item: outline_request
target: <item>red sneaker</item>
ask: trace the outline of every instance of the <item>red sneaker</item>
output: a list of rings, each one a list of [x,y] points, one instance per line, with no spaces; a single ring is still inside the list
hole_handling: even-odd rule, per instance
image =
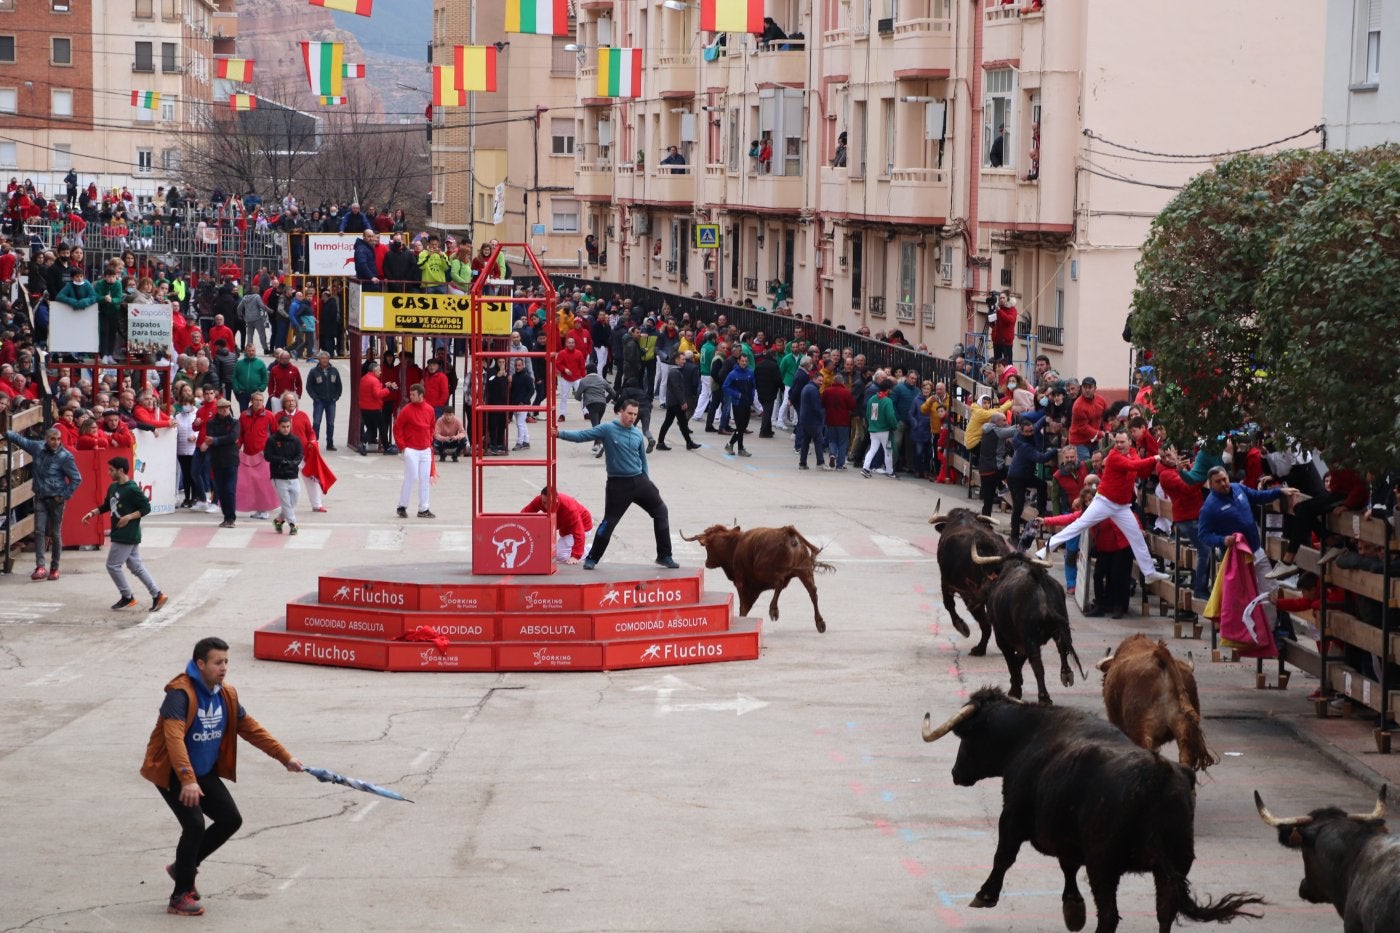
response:
[[[167,909],[168,914],[187,916],[200,916],[204,914],[205,910],[194,897],[191,891],[187,893],[170,898]]]
[[[48,571],[43,567],[36,567],[31,576],[31,580],[36,581],[46,580],[48,577]]]
[[[166,871],[171,880],[175,881],[175,876],[173,863],[171,863],[166,866]],[[192,888],[189,894],[197,901],[201,899],[197,886]],[[198,872],[196,871],[196,876]]]
[[[51,581],[55,581],[60,579],[60,570],[55,567],[49,571],[47,579]]]

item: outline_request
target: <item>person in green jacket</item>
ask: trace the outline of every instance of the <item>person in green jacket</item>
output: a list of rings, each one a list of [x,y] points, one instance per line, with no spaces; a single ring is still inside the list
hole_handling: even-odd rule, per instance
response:
[[[792,430],[797,422],[797,413],[789,400],[788,396],[801,360],[805,355],[806,348],[803,341],[794,339],[786,343],[783,354],[779,360],[779,366],[784,388],[778,410],[773,419],[774,426],[784,430]]]
[[[122,318],[124,291],[120,276],[120,264],[109,263],[102,277],[94,284],[98,302],[99,328],[99,356],[106,362],[110,362],[122,336],[119,329],[119,325]]]
[[[141,540],[140,520],[151,511],[151,504],[137,483],[129,478],[130,464],[125,457],[116,456],[108,461],[109,486],[101,504],[84,515],[82,520],[85,525],[101,513],[110,512],[112,516],[111,540],[106,569],[119,590],[119,600],[110,608],[118,610],[134,607],[137,603],[123,570],[124,565],[146,586],[152,598],[151,611],[159,611],[169,600],[145,568],[139,551]]]
[[[429,237],[427,249],[420,253],[417,260],[424,292],[446,294],[450,262],[442,251],[440,239],[435,235]]]
[[[256,392],[265,392],[268,385],[268,367],[257,355],[255,345],[250,341],[244,348],[246,354],[235,363],[233,383],[233,392],[239,403],[240,413],[248,408],[252,395]]]
[[[84,271],[80,265],[72,268],[70,281],[62,287],[56,297],[57,301],[64,303],[76,310],[80,310],[90,307],[98,302],[98,295],[92,283],[86,281]]]
[[[894,462],[890,440],[891,433],[897,425],[897,418],[890,394],[895,383],[885,375],[879,385],[877,393],[871,400],[866,411],[870,441],[870,446],[861,472],[863,477],[871,478],[871,469],[877,450],[883,453],[884,475],[894,478]]]

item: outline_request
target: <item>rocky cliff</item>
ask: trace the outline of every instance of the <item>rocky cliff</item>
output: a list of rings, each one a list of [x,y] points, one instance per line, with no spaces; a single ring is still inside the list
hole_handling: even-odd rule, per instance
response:
[[[260,95],[313,114],[342,109],[322,106],[310,92],[299,43],[303,41],[332,41],[345,43],[345,61],[349,63],[367,63],[367,56],[356,38],[348,32],[337,28],[331,13],[301,0],[238,0],[239,55],[256,60],[254,91]],[[344,92],[349,99],[348,108],[374,121],[381,120],[384,112],[383,100],[374,80],[376,68],[367,79],[345,79]],[[389,15],[390,4],[382,3],[383,11],[376,10],[376,16]],[[379,78],[393,81],[391,76],[380,74]]]

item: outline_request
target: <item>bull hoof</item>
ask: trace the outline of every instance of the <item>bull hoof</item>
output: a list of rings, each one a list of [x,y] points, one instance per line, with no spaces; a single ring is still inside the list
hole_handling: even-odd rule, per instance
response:
[[[1086,906],[1083,898],[1064,898],[1063,903],[1063,911],[1064,919],[1067,929],[1074,933],[1083,929],[1086,924]]]
[[[1045,707],[1051,706],[1054,704],[1048,694],[1040,694],[1038,697],[1038,705]]]
[[[987,646],[985,645],[979,644],[970,649],[969,654],[972,656],[985,656],[987,652]]]
[[[1062,670],[1061,675],[1061,685],[1067,688],[1073,687],[1074,683],[1074,675],[1068,668]]]
[[[818,617],[815,621],[816,629],[819,633],[824,633],[826,630],[826,624],[824,620]]]
[[[959,617],[955,616],[951,620],[954,627],[959,634],[964,637],[970,637],[970,629],[966,622]]]
[[[779,615],[776,610],[770,610],[769,615],[770,621],[774,622],[778,622]]]
[[[979,892],[970,903],[968,907],[982,909],[995,907],[998,902],[998,898],[988,898]]]

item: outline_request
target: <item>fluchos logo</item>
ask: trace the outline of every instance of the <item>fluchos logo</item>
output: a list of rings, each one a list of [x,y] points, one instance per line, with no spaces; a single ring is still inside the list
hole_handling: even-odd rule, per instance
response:
[[[528,609],[564,609],[564,601],[562,597],[551,597],[541,596],[538,591],[533,591],[526,594],[523,599],[524,607]]]
[[[439,596],[440,608],[445,609],[474,610],[480,607],[477,597],[465,597],[456,595],[453,590],[443,591]]]
[[[504,569],[510,570],[527,563],[533,554],[534,547],[532,535],[523,525],[511,522],[500,525],[492,536],[491,542]]]
[[[573,666],[572,654],[561,654],[549,648],[541,648],[532,653],[533,660],[536,667],[562,667]]]
[[[455,655],[440,653],[435,648],[427,648],[420,655],[420,667],[460,667],[460,659]]]

